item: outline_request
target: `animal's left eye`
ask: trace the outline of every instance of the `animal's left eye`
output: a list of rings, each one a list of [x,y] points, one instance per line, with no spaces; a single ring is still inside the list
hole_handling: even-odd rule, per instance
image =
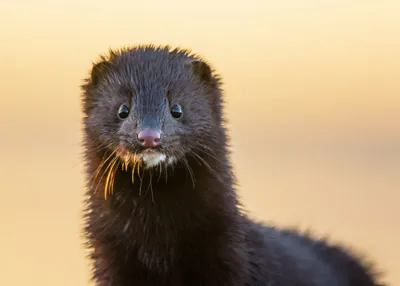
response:
[[[130,111],[128,107],[124,104],[119,107],[118,114],[119,118],[124,119],[128,117]]]
[[[176,119],[177,119],[181,118],[183,114],[182,107],[178,104],[174,105],[171,109],[171,115]]]

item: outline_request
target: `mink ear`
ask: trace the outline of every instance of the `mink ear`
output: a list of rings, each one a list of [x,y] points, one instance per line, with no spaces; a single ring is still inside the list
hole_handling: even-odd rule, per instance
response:
[[[197,59],[191,59],[185,63],[185,66],[190,69],[195,76],[198,77],[201,82],[209,84],[207,85],[212,88],[209,92],[205,92],[204,94],[208,101],[213,111],[212,113],[215,117],[219,125],[222,121],[221,114],[221,94],[219,89],[217,88],[218,84],[218,77],[214,76],[212,71],[209,65],[205,62],[201,60]]]
[[[111,69],[111,65],[113,65],[108,61],[104,60],[102,61],[97,63],[93,65],[91,73],[91,80],[92,84],[97,85],[107,72]]]
[[[191,69],[194,75],[195,75],[203,82],[211,83],[212,81],[212,73],[211,69],[209,65],[203,61],[196,59],[192,59],[194,60],[190,60],[185,63],[185,66]]]

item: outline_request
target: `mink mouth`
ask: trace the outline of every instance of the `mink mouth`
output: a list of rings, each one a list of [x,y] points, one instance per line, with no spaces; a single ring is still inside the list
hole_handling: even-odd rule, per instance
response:
[[[158,166],[162,164],[168,164],[166,165],[173,164],[176,160],[176,156],[170,156],[166,154],[160,150],[156,149],[145,149],[135,152],[133,152],[121,146],[116,150],[116,156],[119,157],[122,162],[122,165],[127,167],[131,165],[134,167],[137,165],[146,168],[150,168]]]
[[[127,172],[128,170],[132,172],[132,184],[134,181],[134,175],[137,171],[139,175],[140,169],[148,169],[170,165],[174,164],[178,159],[174,156],[165,154],[162,150],[152,149],[146,149],[139,151],[130,150],[121,145],[119,145],[114,151],[110,151],[111,153],[107,155],[108,157],[104,159],[95,172],[95,180],[101,171],[105,177],[104,195],[107,199],[107,195],[113,193],[116,171],[120,165],[122,166],[122,170]],[[105,167],[105,170],[102,168]]]

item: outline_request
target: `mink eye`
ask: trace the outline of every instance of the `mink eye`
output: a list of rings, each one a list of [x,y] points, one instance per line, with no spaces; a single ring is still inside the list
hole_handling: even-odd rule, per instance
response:
[[[124,104],[120,106],[118,112],[118,117],[122,119],[124,119],[128,117],[130,109],[129,111],[129,108]]]
[[[180,105],[177,104],[175,105],[171,108],[171,115],[176,119],[177,119],[181,118],[183,113],[182,109]]]

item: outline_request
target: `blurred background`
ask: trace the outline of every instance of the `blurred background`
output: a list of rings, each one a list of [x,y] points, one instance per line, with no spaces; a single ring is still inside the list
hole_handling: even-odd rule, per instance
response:
[[[223,77],[235,169],[238,179],[242,201],[252,216],[282,226],[296,226],[313,229],[317,235],[329,235],[333,241],[351,245],[374,260],[385,273],[386,281],[394,285],[400,283],[400,64],[400,1],[341,0],[311,1],[284,0],[276,1],[177,1],[88,1],[2,0],[0,6],[0,135],[0,183],[1,189],[0,212],[0,285],[89,285],[89,263],[85,260],[80,234],[82,225],[81,216],[84,182],[81,152],[81,127],[80,84],[99,55],[111,48],[147,43],[167,44],[189,48],[208,59]]]

